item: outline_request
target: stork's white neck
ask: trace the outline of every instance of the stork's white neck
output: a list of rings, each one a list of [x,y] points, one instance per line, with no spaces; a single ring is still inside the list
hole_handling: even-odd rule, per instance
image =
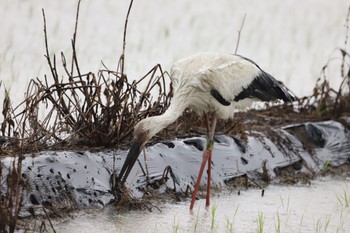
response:
[[[135,126],[134,132],[135,138],[140,138],[143,143],[144,144],[156,134],[163,129],[174,122],[182,113],[186,108],[188,106],[183,102],[173,99],[171,104],[164,114],[157,116],[149,117],[142,120]]]

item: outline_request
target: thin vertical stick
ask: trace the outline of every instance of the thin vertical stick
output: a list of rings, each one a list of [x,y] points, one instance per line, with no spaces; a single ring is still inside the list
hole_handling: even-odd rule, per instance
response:
[[[79,77],[81,77],[81,76],[78,64],[77,58],[75,44],[76,46],[76,40],[78,24],[79,15],[80,7],[81,0],[78,1],[78,2],[76,14],[75,25],[73,37],[72,42],[72,50],[73,48],[72,58],[71,71],[70,76],[73,77],[74,64],[76,63],[76,65]]]
[[[51,72],[53,77],[55,80],[55,82],[57,77],[56,75],[53,68],[53,65],[52,65],[49,51],[47,35],[46,22],[45,12],[43,8],[42,10],[44,25],[44,35],[45,45],[46,53],[45,57],[46,57]]]
[[[144,148],[143,150],[143,153],[145,166],[146,174],[147,182],[151,181],[150,180],[148,168],[147,159],[146,153]]]
[[[131,9],[132,8],[133,0],[131,0],[130,3],[127,14],[125,21],[124,27],[123,38],[123,45],[122,54],[120,58],[121,66],[121,74],[123,78],[124,76],[124,71],[125,55],[126,39],[126,35],[128,20]]]
[[[241,32],[243,28],[246,16],[246,13],[243,18],[241,26],[238,32],[238,37],[236,45],[235,53],[236,55],[238,50],[241,34]]]

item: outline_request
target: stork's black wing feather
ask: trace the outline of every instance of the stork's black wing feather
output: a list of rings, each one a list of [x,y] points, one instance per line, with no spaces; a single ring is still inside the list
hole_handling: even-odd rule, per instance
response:
[[[230,102],[225,99],[216,89],[212,89],[210,92],[211,95],[220,103],[225,106],[229,106],[230,104]]]
[[[262,101],[271,101],[275,100],[280,99],[286,102],[291,102],[295,100],[295,97],[289,93],[285,87],[276,80],[269,74],[261,70],[260,74],[254,78],[252,82],[237,95],[234,100],[237,102],[246,98],[258,99]]]

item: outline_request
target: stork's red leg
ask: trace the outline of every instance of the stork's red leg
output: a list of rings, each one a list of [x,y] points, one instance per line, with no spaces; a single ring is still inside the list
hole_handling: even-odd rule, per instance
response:
[[[208,161],[208,174],[207,187],[206,206],[210,206],[210,192],[211,172],[211,159],[213,148],[214,143],[213,139],[216,126],[217,119],[216,115],[214,115],[212,128],[211,129],[208,136],[207,145],[206,149],[203,153],[202,163],[200,169],[199,173],[195,187],[192,197],[190,208],[191,211],[193,208],[199,187],[202,175],[207,161]],[[208,123],[208,130],[210,129],[209,125],[209,121],[207,117]]]
[[[211,138],[211,133],[212,131],[210,125],[209,115],[207,114],[206,113],[207,129],[208,133],[208,137],[207,141],[206,150],[209,151],[208,162],[207,179],[207,188],[206,203],[207,208],[210,204],[210,194],[211,176],[211,158],[212,154],[213,142]]]
[[[211,187],[210,189],[211,179],[211,166],[212,154],[212,150],[210,149],[207,151],[209,152],[208,161],[208,166],[207,183],[207,188],[206,203],[207,208],[210,204],[210,191]]]
[[[192,210],[194,205],[195,200],[196,198],[200,183],[201,179],[204,169],[209,157],[210,157],[210,153],[207,149],[206,151],[204,151],[201,165],[198,176],[194,190],[193,195],[192,193],[192,198],[190,206],[190,210]]]
[[[207,208],[210,204],[210,200],[211,180],[211,169],[212,153],[214,145],[214,136],[217,120],[217,118],[215,114],[214,117],[212,127],[210,133],[209,131],[209,135],[207,143],[207,151],[209,152],[208,165],[208,174],[207,187],[206,204]]]

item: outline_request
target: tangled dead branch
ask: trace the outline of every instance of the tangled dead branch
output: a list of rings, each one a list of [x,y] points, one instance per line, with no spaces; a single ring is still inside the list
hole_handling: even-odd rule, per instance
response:
[[[147,74],[137,81],[130,83],[124,73],[124,58],[122,54],[117,71],[102,69],[96,74],[90,72],[82,73],[79,68],[75,46],[79,7],[79,3],[76,20],[76,25],[72,42],[72,60],[69,68],[66,57],[63,53],[60,54],[61,62],[65,72],[65,78],[61,80],[62,74],[58,74],[56,54],[52,58],[49,52],[48,38],[46,28],[46,19],[44,9],[43,11],[45,43],[46,49],[46,57],[51,73],[51,77],[45,76],[43,81],[37,78],[30,81],[27,91],[27,95],[24,101],[13,110],[10,105],[10,98],[7,92],[4,101],[4,107],[2,113],[5,121],[1,124],[1,131],[4,139],[9,140],[10,138],[19,139],[19,135],[24,135],[23,146],[26,152],[66,147],[85,146],[93,147],[106,146],[123,146],[128,140],[132,132],[133,127],[139,120],[148,116],[162,114],[168,105],[171,97],[170,90],[165,81],[166,74],[158,63]],[[38,116],[41,109],[45,109],[46,116],[42,119]],[[141,92],[139,86],[146,86]],[[150,94],[157,93],[156,97]],[[19,113],[17,109],[22,109]]]

